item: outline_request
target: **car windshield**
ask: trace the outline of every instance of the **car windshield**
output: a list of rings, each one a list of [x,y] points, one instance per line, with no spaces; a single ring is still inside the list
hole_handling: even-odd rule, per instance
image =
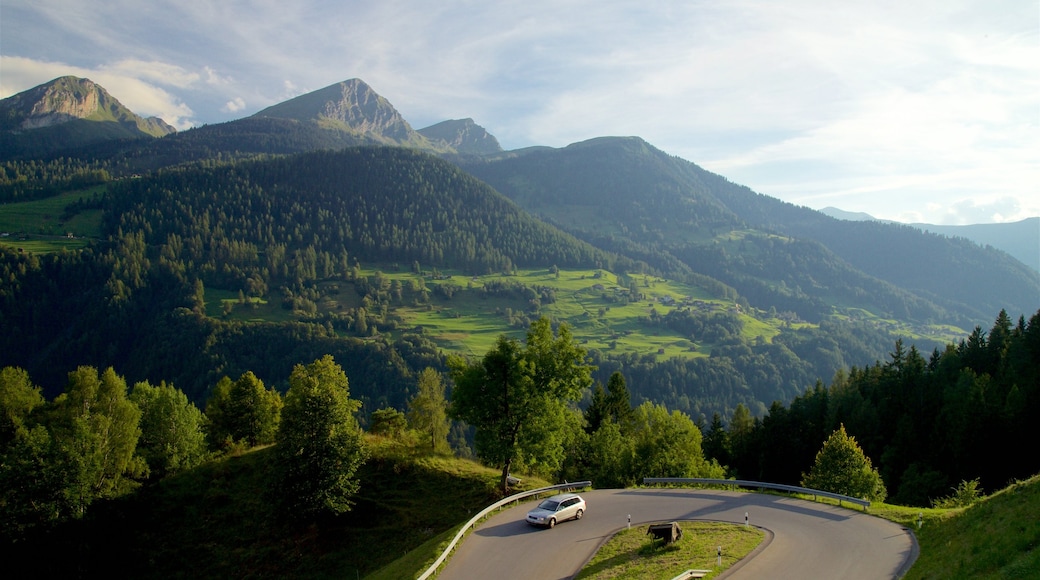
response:
[[[559,505],[559,501],[548,499],[539,504],[538,508],[549,511],[557,511]]]

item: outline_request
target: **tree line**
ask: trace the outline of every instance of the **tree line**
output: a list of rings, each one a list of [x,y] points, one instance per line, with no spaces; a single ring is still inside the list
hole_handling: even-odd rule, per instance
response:
[[[732,473],[743,478],[797,484],[825,437],[842,427],[859,442],[865,454],[875,462],[892,502],[907,505],[928,505],[964,482],[973,482],[991,492],[1013,480],[1025,478],[1040,470],[1040,452],[1032,445],[1019,445],[1009,455],[998,451],[1014,441],[1029,441],[1040,409],[1040,310],[1029,319],[1020,316],[1016,324],[1002,310],[988,333],[977,326],[968,338],[932,352],[927,358],[915,347],[897,341],[887,360],[864,367],[853,367],[837,373],[828,387],[819,382],[786,405],[776,401],[763,416],[753,418],[747,407],[740,405],[726,424],[717,413],[705,428],[705,454],[730,467]]]
[[[45,532],[62,522],[82,518],[93,503],[129,494],[144,485],[192,468],[222,453],[275,443],[275,463],[267,497],[281,517],[306,520],[319,514],[348,512],[359,484],[353,475],[368,455],[356,415],[361,403],[351,398],[347,376],[330,355],[306,365],[297,364],[288,378],[289,387],[284,397],[248,372],[234,381],[226,377],[217,384],[203,412],[172,384],[140,382],[130,387],[111,367],[101,372],[85,365],[70,373],[64,392],[48,402],[24,370],[9,366],[0,370],[0,518],[3,540],[14,543]]]
[[[649,476],[739,478],[794,484],[908,505],[956,502],[1037,472],[1040,454],[1025,445],[1012,461],[987,451],[1008,440],[1028,440],[1032,419],[1040,409],[1040,312],[1013,325],[1003,310],[988,334],[979,328],[959,344],[935,350],[928,360],[899,340],[886,362],[837,374],[829,388],[819,383],[786,406],[776,401],[761,418],[739,403],[726,426],[717,412],[709,424],[699,424],[687,414],[649,401],[634,406],[623,372],[612,371],[605,386],[594,378],[588,353],[573,340],[568,327],[542,318],[531,324],[524,341],[503,337],[480,359],[449,358],[447,377],[430,367],[418,375],[412,396],[400,407],[385,405],[362,417],[360,400],[351,398],[347,375],[329,354],[291,369],[284,396],[247,370],[235,380],[225,376],[213,386],[203,412],[172,384],[140,382],[132,387],[113,370],[82,366],[69,373],[64,392],[48,401],[22,368],[0,369],[0,517],[7,540],[18,540],[65,520],[81,518],[95,501],[122,496],[145,484],[196,466],[217,455],[260,445],[277,444],[270,496],[288,518],[349,511],[360,483],[352,476],[367,457],[361,424],[373,434],[409,440],[421,453],[469,455],[469,428],[476,457],[501,471],[502,491],[507,491],[512,473],[531,473],[553,480],[591,479],[599,487],[628,487]]]
[[[262,445],[276,445],[268,498],[282,517],[309,521],[318,516],[349,511],[361,483],[353,475],[368,456],[361,428],[361,401],[351,398],[348,377],[331,356],[326,355],[307,365],[294,365],[284,396],[248,371],[235,379],[225,376],[213,387],[202,411],[172,384],[140,382],[131,387],[111,368],[100,371],[85,365],[68,374],[64,392],[48,401],[23,369],[8,366],[0,371],[0,515],[5,540],[15,542],[43,533],[62,522],[82,518],[94,503],[124,495],[219,456]],[[589,388],[591,368],[564,324],[555,329],[545,317],[532,324],[524,342],[504,337],[478,362],[455,357],[449,362],[450,398],[442,374],[429,367],[418,375],[414,392],[401,410],[387,405],[372,412],[366,420],[370,434],[405,439],[421,453],[470,455],[465,431],[471,429],[477,458],[501,469],[504,490],[513,470],[556,480],[596,474],[601,486],[630,485],[642,477],[662,473],[721,477],[723,468],[702,456],[700,430],[687,415],[648,402],[633,408],[621,373],[611,376],[608,396],[597,384],[591,405],[583,411],[576,405]]]

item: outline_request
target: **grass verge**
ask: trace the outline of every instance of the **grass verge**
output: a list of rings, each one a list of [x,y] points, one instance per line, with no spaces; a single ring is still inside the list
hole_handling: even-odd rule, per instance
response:
[[[689,569],[706,570],[710,571],[704,578],[714,578],[743,558],[758,546],[764,538],[764,532],[757,528],[717,522],[691,521],[680,521],[680,526],[684,532],[682,538],[673,544],[662,546],[659,541],[651,541],[645,525],[622,530],[601,547],[593,558],[575,578],[585,580],[599,580],[633,578],[672,578]],[[718,565],[718,549],[722,546],[722,565]]]

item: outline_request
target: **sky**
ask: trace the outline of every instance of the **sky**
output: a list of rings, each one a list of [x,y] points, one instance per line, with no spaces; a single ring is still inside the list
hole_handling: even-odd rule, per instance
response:
[[[1040,4],[1035,0],[883,0],[828,2],[821,0],[594,0],[438,0],[327,0],[3,0],[0,4],[0,97],[7,97],[66,74],[91,78],[137,114],[160,117],[180,130],[245,117],[275,103],[352,78],[360,78],[391,103],[417,129],[448,119],[470,118],[496,136],[505,150],[537,145],[558,147],[600,136],[638,136],[662,150],[769,196],[816,209],[831,207],[909,223],[956,224],[1010,222],[1040,215]]]

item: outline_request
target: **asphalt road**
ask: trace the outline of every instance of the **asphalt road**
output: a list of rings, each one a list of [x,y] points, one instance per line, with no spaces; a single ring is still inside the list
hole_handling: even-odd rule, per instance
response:
[[[560,523],[553,530],[530,527],[523,518],[534,504],[527,503],[505,510],[485,521],[462,542],[438,577],[442,580],[509,579],[554,580],[572,578],[610,536],[626,526],[630,514],[633,526],[672,520],[711,520],[744,524],[746,513],[750,523],[767,531],[766,541],[755,551],[727,572],[726,579],[776,578],[873,580],[900,577],[916,557],[916,546],[911,534],[899,525],[854,510],[778,496],[710,490],[667,489],[597,490],[581,493],[589,505],[583,520]],[[715,554],[708,554],[703,562],[691,562],[691,568],[710,568]]]

